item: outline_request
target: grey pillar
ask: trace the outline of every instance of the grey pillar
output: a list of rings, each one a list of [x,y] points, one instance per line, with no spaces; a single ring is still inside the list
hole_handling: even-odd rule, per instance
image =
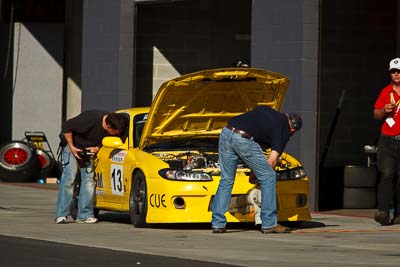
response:
[[[301,161],[310,179],[310,209],[315,210],[316,175],[317,127],[318,64],[319,0],[307,0],[303,1],[291,0],[284,1],[272,0],[253,0],[252,15],[252,47],[251,62],[252,66],[280,72],[288,76],[291,82],[288,89],[282,111],[298,112],[303,118],[303,129],[293,137],[285,150]]]
[[[134,5],[133,1],[125,0],[84,0],[82,22],[82,110],[92,109],[94,108],[98,109],[113,110],[132,106],[133,78],[133,57],[134,53],[133,46],[134,22]]]

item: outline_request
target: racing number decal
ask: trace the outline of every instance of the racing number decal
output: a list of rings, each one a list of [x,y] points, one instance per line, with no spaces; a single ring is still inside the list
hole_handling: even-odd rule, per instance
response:
[[[111,167],[111,171],[110,175],[111,179],[111,186],[112,194],[118,195],[122,195],[124,194],[123,189],[123,166],[121,165],[112,164]]]

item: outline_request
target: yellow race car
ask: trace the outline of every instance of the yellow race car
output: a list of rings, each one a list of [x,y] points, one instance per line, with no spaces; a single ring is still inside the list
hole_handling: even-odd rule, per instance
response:
[[[218,140],[220,132],[230,118],[250,110],[259,105],[267,105],[280,110],[289,81],[284,75],[260,69],[248,68],[226,68],[200,71],[165,82],[160,88],[150,108],[131,108],[117,111],[130,118],[129,130],[124,137],[106,137],[96,159],[96,186],[95,209],[125,212],[129,213],[132,224],[136,227],[144,227],[157,223],[209,223],[211,219],[211,203],[219,184],[220,176],[218,153]],[[311,219],[308,207],[309,181],[300,162],[284,152],[277,167],[277,187],[278,221],[307,221]],[[254,222],[256,206],[259,202],[253,193],[257,186],[250,180],[251,170],[241,162],[238,166],[230,208],[226,215],[228,222]],[[268,150],[264,153],[268,158]]]

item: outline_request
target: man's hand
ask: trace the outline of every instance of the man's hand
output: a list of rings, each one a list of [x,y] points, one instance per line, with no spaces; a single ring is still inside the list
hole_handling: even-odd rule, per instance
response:
[[[379,120],[384,118],[386,114],[393,112],[396,106],[395,104],[390,103],[388,104],[384,104],[386,105],[382,108],[378,109],[374,109],[374,118]]]
[[[280,155],[278,151],[272,150],[269,156],[268,161],[268,162],[271,166],[273,168],[275,167],[278,161],[279,155]]]
[[[81,160],[81,157],[79,156],[79,152],[83,151],[82,150],[77,148],[73,146],[70,146],[71,153],[76,157],[76,158]]]
[[[90,152],[95,154],[99,151],[99,147],[95,146],[96,147],[87,147],[86,150],[90,151]]]
[[[386,113],[391,113],[394,109],[396,105],[391,103],[390,104],[386,104],[384,107],[385,114]]]

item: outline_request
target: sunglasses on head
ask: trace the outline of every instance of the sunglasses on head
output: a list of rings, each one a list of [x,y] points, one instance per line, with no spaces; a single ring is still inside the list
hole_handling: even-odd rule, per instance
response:
[[[390,72],[390,74],[396,74],[394,73],[400,74],[400,70],[398,69],[391,69]]]

